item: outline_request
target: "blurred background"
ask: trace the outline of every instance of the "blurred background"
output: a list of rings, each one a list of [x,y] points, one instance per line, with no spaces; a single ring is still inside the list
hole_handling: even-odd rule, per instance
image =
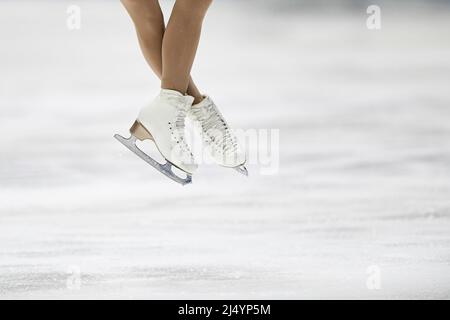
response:
[[[263,176],[260,164],[251,165],[248,179],[230,170],[208,165],[201,166],[192,186],[180,187],[156,172],[112,138],[114,133],[126,134],[140,107],[158,93],[159,85],[140,53],[132,23],[119,1],[44,0],[36,1],[2,0],[0,10],[0,298],[85,298],[208,299],[403,298],[450,298],[450,1],[392,1],[281,0],[273,1],[215,0],[206,19],[193,75],[200,88],[214,98],[234,128],[279,130],[279,171]],[[368,6],[375,5],[381,9],[380,29],[368,29]],[[81,29],[68,29],[69,8],[73,5],[80,7]],[[162,1],[165,13],[169,15],[173,1]]]

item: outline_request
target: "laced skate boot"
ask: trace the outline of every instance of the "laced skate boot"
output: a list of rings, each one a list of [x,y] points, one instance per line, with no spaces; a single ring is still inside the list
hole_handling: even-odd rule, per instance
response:
[[[183,185],[187,184],[192,182],[192,175],[197,168],[192,154],[185,140],[185,119],[187,112],[191,106],[193,101],[192,97],[183,95],[177,91],[162,89],[160,94],[156,97],[154,101],[142,109],[130,130],[131,136],[127,139],[119,135],[115,135],[116,139],[141,158],[162,173],[173,180]],[[161,154],[166,160],[166,164],[161,164],[139,149],[136,145],[136,140],[152,140]],[[181,178],[172,171],[172,165],[186,173],[186,178]]]
[[[245,166],[246,160],[246,154],[242,151],[237,142],[237,138],[229,127],[223,116],[211,98],[206,96],[203,101],[193,106],[189,110],[188,115],[193,122],[207,148],[209,153],[216,163],[222,166],[235,169],[240,173],[248,176],[248,172]]]

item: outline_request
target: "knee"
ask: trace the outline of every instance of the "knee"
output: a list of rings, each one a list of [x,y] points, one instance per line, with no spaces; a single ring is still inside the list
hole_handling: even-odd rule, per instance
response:
[[[163,19],[161,9],[160,9],[158,0],[120,0],[123,5],[127,10],[130,14],[133,20],[148,21],[160,20]]]
[[[120,0],[123,5],[127,8],[141,8],[145,7],[146,3],[146,1],[144,0]]]
[[[203,18],[206,14],[206,13],[212,2],[212,0],[177,0],[177,4],[179,8],[186,12],[186,14],[192,17],[201,18]]]

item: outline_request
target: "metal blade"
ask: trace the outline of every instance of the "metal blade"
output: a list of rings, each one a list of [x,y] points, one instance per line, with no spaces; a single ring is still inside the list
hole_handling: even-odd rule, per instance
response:
[[[117,134],[113,136],[131,151],[143,160],[149,164],[157,170],[166,176],[179,184],[184,185],[192,183],[192,176],[186,173],[187,176],[184,179],[176,175],[172,170],[173,165],[168,161],[164,164],[161,164],[149,156],[136,146],[136,138],[132,134],[129,138],[125,138]]]
[[[247,168],[243,165],[241,165],[241,166],[233,168],[235,170],[241,174],[242,174],[248,177],[249,173],[248,175],[248,171]]]

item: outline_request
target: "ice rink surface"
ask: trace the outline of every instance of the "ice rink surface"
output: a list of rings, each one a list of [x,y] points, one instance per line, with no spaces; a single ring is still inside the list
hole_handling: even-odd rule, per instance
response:
[[[118,1],[0,1],[0,299],[43,299],[56,298],[217,299],[404,298],[450,298],[450,41],[450,12],[448,6],[412,5],[407,7],[382,5],[382,30],[367,30],[365,6],[349,9],[308,7],[292,9],[267,5],[256,6],[240,1],[217,1],[209,11],[193,75],[200,87],[214,97],[233,127],[247,129],[280,129],[280,162],[277,174],[261,175],[261,165],[249,165],[249,180],[228,169],[202,165],[191,186],[178,186],[141,161],[111,137],[116,133],[126,134],[140,107],[158,92],[158,84],[141,57],[130,20]],[[82,8],[82,29],[69,31],[66,24],[68,5],[77,4]]]

